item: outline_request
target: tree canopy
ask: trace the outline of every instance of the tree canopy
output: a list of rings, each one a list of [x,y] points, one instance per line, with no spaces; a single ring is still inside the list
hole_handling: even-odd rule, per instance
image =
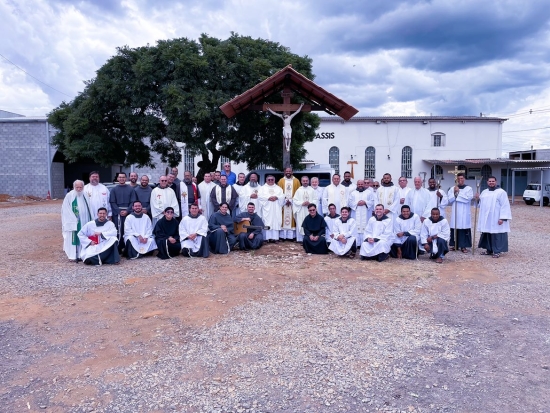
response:
[[[115,163],[153,166],[152,151],[160,154],[161,160],[172,165],[179,164],[181,156],[177,143],[181,142],[193,153],[202,157],[201,169],[210,170],[223,155],[237,162],[246,162],[250,170],[262,164],[278,166],[282,163],[282,149],[281,120],[264,112],[246,111],[228,119],[218,107],[249,89],[289,64],[309,79],[313,79],[311,58],[291,53],[289,49],[277,43],[233,34],[226,41],[203,35],[197,41],[184,38],[158,41],[157,45],[134,48],[122,47],[98,70],[95,78],[87,82],[84,90],[70,103],[65,102],[48,114],[48,120],[58,130],[52,141],[71,163],[90,157],[106,167]],[[291,163],[296,166],[305,155],[304,143],[313,140],[320,120],[315,114],[301,112],[293,120],[291,155]],[[268,103],[282,103],[281,95],[272,95]]]

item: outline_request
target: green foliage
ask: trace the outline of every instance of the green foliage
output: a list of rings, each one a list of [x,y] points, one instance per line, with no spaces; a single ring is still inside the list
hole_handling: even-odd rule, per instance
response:
[[[311,59],[293,54],[285,47],[273,42],[233,34],[227,40],[221,40],[203,35],[197,40],[180,39],[158,41],[157,45],[135,48],[123,47],[98,70],[96,78],[87,82],[84,90],[70,103],[63,103],[48,115],[48,121],[59,131],[53,138],[53,142],[70,162],[91,158],[105,166],[119,163],[153,166],[151,150],[160,154],[162,161],[174,165],[179,164],[181,156],[177,143],[182,142],[194,153],[202,156],[204,170],[211,170],[222,155],[239,162],[246,162],[250,170],[261,164],[279,166],[282,162],[282,123],[280,119],[262,112],[248,111],[229,119],[218,109],[222,104],[249,89],[289,64],[305,76],[312,80]],[[313,140],[320,120],[315,114],[301,113],[294,118],[290,162],[296,166],[305,155],[304,143]],[[268,98],[272,104],[283,102],[279,94]]]

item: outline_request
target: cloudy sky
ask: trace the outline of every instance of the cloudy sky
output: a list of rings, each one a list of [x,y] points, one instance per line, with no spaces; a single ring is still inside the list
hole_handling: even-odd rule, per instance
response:
[[[550,148],[550,7],[547,0],[434,0],[430,1],[346,0],[257,1],[251,0],[182,0],[87,0],[0,0],[0,109],[29,116],[43,116],[64,101],[70,101],[83,87],[83,81],[93,78],[96,70],[123,45],[135,47],[165,39],[184,37],[196,39],[203,33],[225,40],[231,32],[272,40],[290,48],[292,52],[312,57],[316,82],[360,110],[359,115],[480,115],[508,117],[503,134],[503,151]]]

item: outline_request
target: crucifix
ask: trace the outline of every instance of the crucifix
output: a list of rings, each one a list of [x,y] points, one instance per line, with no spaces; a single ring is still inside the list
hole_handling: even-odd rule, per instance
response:
[[[458,181],[458,177],[457,177],[459,173],[465,173],[465,171],[463,170],[459,170],[457,166],[455,166],[454,170],[448,171],[448,173],[453,174],[455,177],[455,187],[454,194],[455,198],[454,213],[454,233],[455,251],[458,251],[458,241],[457,236],[458,232],[457,225],[457,210],[458,208],[456,204],[456,198],[458,197],[459,191],[456,190],[457,185]]]
[[[291,122],[294,116],[296,116],[302,109],[304,105],[303,103],[299,105],[290,103],[290,100],[294,93],[289,89],[285,88],[281,94],[283,98],[283,104],[275,105],[273,104],[269,105],[265,104],[263,109],[265,109],[275,116],[280,117],[283,121],[283,128],[282,132],[283,138],[283,167],[285,168],[290,167],[290,148],[292,131]],[[282,111],[284,114],[280,114],[274,111]],[[291,114],[294,109],[296,111]]]
[[[348,163],[346,164],[351,164],[351,170],[350,175],[351,173],[351,178],[354,179],[354,165],[359,163],[357,161],[353,160],[353,155],[351,155],[351,160],[346,162]]]

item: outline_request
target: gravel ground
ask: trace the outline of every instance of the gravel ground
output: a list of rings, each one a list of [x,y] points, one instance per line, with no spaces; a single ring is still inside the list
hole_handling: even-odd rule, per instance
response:
[[[550,209],[514,204],[510,252],[498,259],[470,254],[450,253],[442,266],[422,257],[416,262],[392,260],[382,263],[305,255],[295,244],[283,243],[254,254],[238,252],[225,257],[189,260],[181,258],[161,263],[153,258],[123,263],[119,266],[87,267],[68,263],[59,247],[59,203],[1,209],[0,235],[9,241],[0,260],[0,297],[8,303],[31,300],[41,308],[34,316],[14,313],[7,305],[0,307],[0,411],[197,412],[550,412],[550,287],[547,281]],[[131,339],[116,347],[120,357],[132,358],[132,363],[90,364],[100,343],[92,332],[109,329],[113,336],[134,313],[119,303],[120,318],[103,308],[124,296],[130,304],[154,299],[168,308],[183,304],[196,292],[211,296],[209,307],[226,306],[219,314],[205,313],[202,322],[192,323],[183,317],[165,317],[145,340]],[[97,315],[91,323],[65,309],[56,323],[40,311],[56,310],[76,304],[94,294],[99,295]],[[27,245],[29,232],[37,235],[44,252],[22,254]],[[129,277],[152,280],[145,290],[134,290],[128,283]],[[71,369],[51,360],[67,362]],[[216,284],[223,282],[223,288],[215,290]],[[190,304],[189,312],[199,311]]]

